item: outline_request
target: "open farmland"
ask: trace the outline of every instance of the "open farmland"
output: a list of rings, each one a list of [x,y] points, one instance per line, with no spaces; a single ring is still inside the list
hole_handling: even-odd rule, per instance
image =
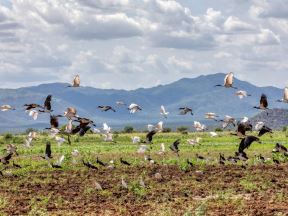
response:
[[[160,215],[287,215],[288,211],[287,199],[288,195],[288,165],[287,158],[279,154],[271,155],[276,142],[280,142],[287,146],[287,134],[283,132],[274,132],[273,138],[266,134],[261,138],[262,144],[255,143],[246,151],[249,158],[248,162],[239,162],[235,164],[226,161],[224,166],[219,164],[219,153],[224,153],[225,157],[234,156],[234,152],[238,150],[240,139],[235,136],[230,136],[228,132],[221,132],[218,137],[211,138],[208,133],[191,133],[187,134],[173,133],[160,133],[155,136],[151,145],[152,149],[144,154],[136,153],[140,144],[132,144],[131,137],[136,136],[144,138],[146,134],[118,134],[113,136],[116,143],[104,142],[102,136],[89,134],[84,137],[73,136],[71,145],[64,143],[60,146],[47,135],[41,135],[33,141],[33,146],[29,148],[23,148],[24,135],[0,137],[2,156],[8,143],[16,144],[19,155],[13,156],[6,170],[1,164],[2,175],[0,183],[0,209],[1,215]],[[48,161],[39,156],[44,156],[46,140],[52,142],[52,157],[51,162],[55,163],[62,154],[65,158],[60,169],[48,167]],[[179,157],[170,150],[169,147],[177,138],[181,139]],[[96,163],[96,157],[108,164],[110,160],[114,160],[115,168],[103,167]],[[202,137],[201,143],[194,146],[187,144],[187,139]],[[89,169],[83,165],[81,158],[97,166],[98,170]],[[165,143],[166,151],[163,155],[158,154],[160,147],[160,143]],[[144,156],[149,154],[156,163],[152,164],[144,160]],[[76,148],[81,154],[76,158],[72,158],[71,153]],[[126,166],[120,163],[120,156],[132,165]],[[266,158],[266,162],[262,162],[255,156],[260,154]],[[128,185],[128,189],[124,188],[121,183],[122,177]],[[273,162],[272,156],[282,162],[278,165]],[[196,159],[196,153],[203,156],[205,160]],[[139,184],[140,177],[145,182],[145,188]],[[16,168],[12,166],[13,161],[23,168]],[[102,191],[96,188],[96,181],[101,185]],[[186,163],[187,158],[193,163],[192,167]],[[155,173],[161,174],[162,178],[156,178]]]

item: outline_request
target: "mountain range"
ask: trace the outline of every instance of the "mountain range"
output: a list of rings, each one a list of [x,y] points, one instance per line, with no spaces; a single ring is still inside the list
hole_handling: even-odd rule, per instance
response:
[[[246,90],[251,96],[240,100],[235,94],[236,90],[229,88],[215,87],[215,85],[223,83],[225,74],[220,73],[209,75],[204,75],[194,78],[184,78],[172,83],[149,88],[141,88],[133,90],[100,89],[91,87],[67,88],[68,83],[55,83],[43,84],[36,86],[13,89],[0,89],[0,105],[9,104],[18,110],[0,113],[0,131],[12,131],[23,130],[27,128],[42,128],[49,127],[49,114],[41,114],[35,122],[24,110],[23,104],[28,103],[36,103],[43,104],[46,97],[49,93],[53,95],[52,102],[53,109],[55,114],[63,114],[67,107],[75,107],[81,117],[87,117],[93,119],[100,128],[104,121],[115,128],[122,128],[127,125],[145,128],[145,125],[163,120],[165,125],[172,128],[176,125],[186,125],[191,126],[194,120],[210,124],[204,118],[205,112],[214,112],[221,116],[228,115],[238,118],[245,116],[252,117],[261,111],[252,108],[259,104],[260,97],[262,93],[266,94],[268,98],[270,108],[287,108],[288,105],[276,102],[277,99],[281,99],[283,95],[283,90],[272,86],[264,87],[259,87],[245,81],[234,78],[234,85],[240,90]],[[115,101],[123,101],[129,105],[131,103],[137,103],[142,107],[143,111],[133,114],[128,113],[127,106],[117,106]],[[187,106],[192,108],[194,115],[179,115],[178,107]],[[111,105],[118,111],[114,112],[102,112],[96,107],[99,105]],[[166,109],[170,113],[167,119],[165,119],[159,115],[160,105],[164,105]]]

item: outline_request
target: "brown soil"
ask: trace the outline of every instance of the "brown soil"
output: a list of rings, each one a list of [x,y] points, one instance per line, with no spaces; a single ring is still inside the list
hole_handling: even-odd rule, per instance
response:
[[[161,165],[130,167],[118,167],[114,170],[102,169],[95,171],[84,169],[76,171],[65,171],[57,170],[49,172],[34,172],[26,176],[3,177],[0,181],[7,182],[6,186],[0,185],[0,196],[5,198],[8,203],[0,211],[9,215],[25,215],[34,210],[42,210],[49,215],[174,215],[182,215],[190,212],[193,216],[197,211],[200,215],[288,215],[288,167],[286,163],[280,166],[270,165],[252,166],[245,169],[238,166],[206,166],[199,172],[199,166],[185,173],[176,166],[165,166]],[[128,183],[129,189],[121,188],[121,176]],[[141,175],[147,187],[143,189],[138,184]],[[95,181],[99,182],[104,190],[101,191],[95,189]],[[154,177],[156,172],[160,173],[164,179],[158,180]]]

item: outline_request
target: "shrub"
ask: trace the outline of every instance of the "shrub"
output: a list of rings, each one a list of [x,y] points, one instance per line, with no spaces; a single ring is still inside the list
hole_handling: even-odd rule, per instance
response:
[[[172,131],[172,129],[170,128],[163,128],[162,132],[164,133],[168,133]]]
[[[10,133],[6,133],[5,135],[4,133],[4,139],[7,140],[14,138],[12,137],[14,136]]]
[[[189,127],[183,126],[181,126],[177,128],[177,131],[182,133],[187,132],[188,128]]]
[[[216,127],[215,132],[223,132],[223,129],[221,128],[217,128]]]
[[[123,132],[126,133],[130,133],[134,132],[134,128],[131,126],[125,126]]]
[[[25,130],[25,134],[29,134],[31,132],[36,131],[36,130],[32,128],[28,128]]]
[[[284,126],[282,129],[283,132],[286,132],[287,130],[287,126]]]

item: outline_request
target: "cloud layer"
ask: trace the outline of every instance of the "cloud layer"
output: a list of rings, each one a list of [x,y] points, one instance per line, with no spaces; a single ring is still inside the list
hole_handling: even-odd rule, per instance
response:
[[[273,85],[281,87],[288,85],[288,78],[283,77],[288,67],[287,59],[288,19],[288,0],[254,0],[250,1],[236,0],[221,0],[227,7],[217,5],[211,0],[203,1],[204,7],[200,8],[196,0],[185,4],[181,1],[167,0],[73,0],[66,1],[50,0],[11,0],[10,4],[0,5],[0,42],[1,56],[0,73],[2,77],[2,87],[15,87],[31,85],[47,82],[69,82],[75,74],[80,74],[83,85],[87,85],[100,88],[114,88],[131,89],[168,83],[183,77],[193,77],[202,74],[233,71],[239,78],[247,80],[259,85]]]

